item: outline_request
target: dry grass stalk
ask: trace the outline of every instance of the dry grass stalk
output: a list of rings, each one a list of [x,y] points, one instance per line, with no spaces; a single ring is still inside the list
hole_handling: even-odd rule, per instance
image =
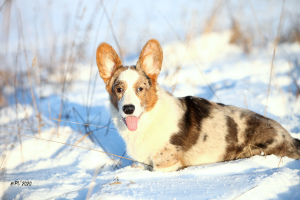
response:
[[[68,193],[64,193],[62,194],[57,196],[51,197],[45,200],[56,199],[58,199],[56,198],[61,197],[71,193],[81,191],[86,189],[90,189],[91,187],[90,185],[89,187],[85,187],[77,190],[66,192]],[[92,185],[93,188],[107,185],[111,185],[111,183],[107,183],[105,184],[98,184]],[[135,182],[131,181],[130,180],[129,184],[127,184],[128,188],[131,184],[135,184]],[[90,199],[87,197],[91,197],[88,195],[87,194],[86,199]],[[88,192],[89,194],[89,191]]]
[[[284,157],[282,155],[278,164],[277,168],[279,168],[281,162],[283,162],[282,158]]]
[[[20,29],[20,30],[22,41],[23,48],[26,62],[27,70],[27,76],[30,88],[31,95],[33,102],[34,107],[36,115],[36,119],[39,132],[38,132],[40,135],[40,121],[41,117],[37,107],[37,105],[35,97],[33,90],[32,78],[31,73],[28,62],[27,54],[26,51],[27,51],[25,43],[23,28],[22,18],[20,9],[19,11]],[[36,62],[36,56],[33,60],[32,65],[32,69],[35,66]]]
[[[282,151],[283,149],[284,151],[284,153],[283,153],[279,162],[277,168],[279,168],[281,162],[283,162],[282,158],[283,158],[284,155],[286,155],[287,146],[286,142],[284,142],[280,149],[279,155]]]
[[[294,83],[297,89],[296,96],[297,99],[300,95],[300,87],[297,82],[297,81],[293,76],[292,78]]]
[[[96,168],[94,171],[93,177],[90,184],[88,192],[86,198],[86,200],[90,199],[91,196],[93,192],[93,190],[95,186],[95,184],[92,184],[96,182],[96,178],[99,173],[101,169],[102,168]]]
[[[241,194],[235,198],[233,199],[235,200],[239,198],[246,193],[257,187],[259,185],[257,185],[253,187]]]
[[[72,144],[70,144],[62,142],[51,140],[40,138],[32,136],[31,136],[20,134],[21,137],[25,137],[33,139],[36,139],[44,141],[56,143],[70,146],[84,149],[93,151],[102,153],[116,157],[128,160],[139,163],[145,165],[149,167],[153,167],[152,166],[145,163],[141,162],[128,158],[114,154],[103,151],[90,148],[85,147]],[[18,136],[19,135],[14,133],[3,131],[1,131],[1,133],[10,134],[10,135],[14,135]]]
[[[114,13],[115,13],[114,11],[111,18],[110,18],[106,9],[105,5],[104,5],[102,1],[102,5],[104,12],[104,13],[108,21],[111,32],[114,40],[119,51],[119,54],[118,54],[120,57],[122,61],[123,62],[124,62],[124,58],[122,50],[120,46],[114,30],[112,23],[112,18]],[[118,1],[117,0],[115,5],[116,6]]]
[[[277,46],[279,41],[280,36],[280,32],[282,21],[284,8],[285,2],[285,0],[283,2],[281,13],[280,20],[278,27],[277,34],[274,44],[274,48],[272,60],[271,65],[271,69],[270,74],[268,87],[267,94],[266,104],[265,107],[264,116],[266,116],[267,107],[268,101],[270,90],[271,84],[273,73],[274,66],[274,62],[276,51]]]
[[[93,132],[88,132],[88,133],[84,135],[84,136],[74,143],[74,145],[76,145],[80,143],[82,141]]]
[[[238,154],[236,158],[239,159],[239,158],[243,158],[242,155],[248,152],[249,152],[249,156],[250,155],[249,157],[254,157],[252,156],[254,155],[251,148],[252,147],[259,149],[261,153],[264,153],[266,159],[266,155],[267,155],[265,151],[263,151],[265,150],[255,145],[251,144],[250,145],[249,143],[248,148],[246,148],[239,154]],[[259,154],[254,154],[256,155],[257,155]],[[248,156],[243,156],[246,157]]]
[[[78,124],[86,126],[92,126],[102,128],[112,129],[117,130],[114,128],[107,127],[105,126],[98,126],[86,123],[82,123],[69,121],[63,120],[52,118],[50,119],[57,121],[61,121],[71,123]]]
[[[17,91],[16,93],[17,89],[16,82],[17,72],[15,72],[14,82],[15,96],[15,100],[16,116],[18,130],[18,134],[17,134],[19,139],[21,155],[22,163],[24,163],[23,150],[22,140],[21,136],[20,127],[18,115],[18,106]]]
[[[247,98],[245,93],[242,95],[244,96],[244,100],[246,108],[247,109],[248,109]]]
[[[219,98],[214,90],[211,86],[207,79],[206,78],[200,67],[196,61],[191,54],[191,53],[188,49],[188,43],[184,43],[187,45],[185,45],[186,51],[192,59],[194,65],[196,66],[200,73],[206,85],[209,89],[213,95],[214,96],[215,96],[218,101],[221,102],[220,98]],[[169,26],[174,32],[177,37],[177,39],[183,43],[185,42],[180,38],[180,36],[179,35],[173,27],[165,17],[160,13],[166,22]]]
[[[3,13],[4,19],[2,20],[3,24],[3,29],[1,30],[1,34],[4,34],[4,40],[6,44],[5,45],[5,51],[7,52],[9,38],[10,30],[10,25],[12,9],[12,0],[5,0],[1,6],[0,7],[0,13],[4,7],[4,9]]]
[[[235,44],[242,47],[245,53],[247,53],[247,54],[251,52],[252,44],[252,37],[244,31],[241,30],[241,27],[239,23],[236,19],[232,19],[231,37],[229,42],[233,44]]]
[[[13,77],[11,76],[13,75],[8,72],[4,71],[0,71],[0,108],[3,107],[7,106],[8,104],[4,96],[3,89],[4,91],[5,86],[9,85],[10,80],[9,82],[10,77]]]
[[[223,1],[221,0],[217,0],[219,1],[215,1],[215,4],[210,16],[207,20],[206,23],[204,30],[205,35],[206,34],[212,32],[216,21],[220,11],[222,7]]]
[[[289,74],[289,75],[292,80],[294,85],[295,85],[296,89],[296,93],[295,95],[297,100],[299,98],[300,94],[300,87],[298,83],[296,78],[294,76],[292,72],[293,66],[293,64],[295,68],[296,68],[300,67],[297,62],[297,61],[298,60],[294,61],[294,65],[290,60],[289,63],[291,71],[290,69]],[[291,87],[289,91],[291,92]]]
[[[0,168],[0,169],[4,169],[2,167],[6,158],[6,155],[2,156],[4,157],[1,163]]]
[[[251,159],[253,156],[250,145],[248,145],[251,157],[250,155]]]
[[[291,24],[287,31],[286,29],[285,35],[284,33],[279,39],[279,43],[300,43],[300,21],[299,16],[297,16],[294,18],[289,19],[290,24]]]
[[[265,44],[265,39],[260,26],[258,21],[257,16],[254,10],[251,0],[247,1],[249,2],[251,9],[252,14],[254,18],[257,28],[258,31],[261,39],[261,43],[263,47]]]

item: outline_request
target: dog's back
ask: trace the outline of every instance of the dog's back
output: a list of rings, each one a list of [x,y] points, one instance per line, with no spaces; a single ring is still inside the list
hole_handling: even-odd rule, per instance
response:
[[[186,97],[181,99],[185,112],[179,124],[181,128],[181,132],[172,135],[170,142],[176,146],[180,146],[183,152],[184,165],[196,165],[205,163],[225,161],[248,157],[255,155],[266,155],[273,154],[279,156],[286,156],[300,160],[300,141],[291,137],[289,133],[279,124],[275,121],[253,112],[233,106],[227,106],[223,104],[219,104],[195,97]]]

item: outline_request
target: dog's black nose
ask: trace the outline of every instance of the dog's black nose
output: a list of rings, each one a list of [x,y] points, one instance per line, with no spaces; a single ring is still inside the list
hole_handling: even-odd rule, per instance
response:
[[[135,108],[135,106],[131,104],[127,105],[125,105],[123,106],[123,110],[125,114],[132,114],[134,112]]]

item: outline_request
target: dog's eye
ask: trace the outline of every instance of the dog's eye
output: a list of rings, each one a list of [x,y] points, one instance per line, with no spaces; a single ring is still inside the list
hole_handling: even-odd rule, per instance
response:
[[[140,87],[138,89],[139,92],[143,91],[144,88]]]
[[[119,87],[119,88],[116,89],[117,93],[122,93],[123,91],[123,89]]]

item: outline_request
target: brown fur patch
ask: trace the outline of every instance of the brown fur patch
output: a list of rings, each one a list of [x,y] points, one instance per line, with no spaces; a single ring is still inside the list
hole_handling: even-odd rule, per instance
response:
[[[123,67],[120,59],[116,53],[111,46],[106,43],[100,44],[97,50],[96,57],[99,73],[102,78],[106,84],[106,88],[109,93],[112,104],[118,109],[117,103],[123,95],[117,94],[114,87],[118,77],[122,71],[129,69],[135,70],[142,76],[135,85],[136,94],[141,100],[141,104],[145,109],[146,111],[150,111],[154,106],[158,99],[156,92],[156,81],[161,69],[163,57],[163,53],[159,43],[157,40],[149,40],[144,46],[139,57],[137,64],[137,66]],[[114,62],[114,66],[111,70],[107,68],[107,60]],[[138,87],[143,87],[143,91],[138,91]]]
[[[277,142],[275,139],[277,135],[277,130],[274,126],[278,123],[275,121],[258,114],[251,111],[246,110],[242,110],[240,114],[241,119],[244,119],[246,124],[246,128],[243,134],[244,136],[244,142],[242,145],[238,145],[238,139],[235,135],[237,131],[235,129],[239,126],[235,126],[231,119],[227,118],[228,134],[226,137],[226,140],[228,144],[224,158],[224,160],[230,160],[234,159],[250,157],[250,156],[259,155],[263,152],[267,154],[274,154],[280,156],[282,152],[281,147],[284,144],[279,143],[274,147],[270,146]],[[229,141],[229,138],[233,139],[233,141]]]
[[[183,151],[188,151],[192,146],[196,144],[199,137],[201,133],[203,119],[208,118],[210,114],[212,106],[212,104],[208,101],[207,100],[195,97],[190,97],[180,98],[180,100],[185,110],[185,113],[180,121],[178,127],[179,125],[180,131],[177,133],[172,135],[170,139],[170,143],[174,145],[179,146],[181,147]]]
[[[124,93],[122,94],[118,94],[116,91],[117,87],[121,87],[124,91],[127,89],[127,84],[123,82],[118,80],[118,78],[121,73],[122,72],[128,69],[128,67],[118,66],[120,67],[115,68],[115,69],[112,76],[107,82],[106,89],[110,95],[110,99],[111,103],[115,106],[116,109],[118,109],[118,102],[122,97]]]
[[[282,142],[278,144],[274,147],[269,149],[267,149],[267,154],[272,154],[276,155],[280,157],[287,156],[291,158],[298,159],[300,159],[300,140],[292,138],[292,143],[289,143],[285,140]]]
[[[134,90],[137,96],[141,101],[141,106],[145,107],[145,111],[149,111],[153,108],[156,103],[158,99],[156,91],[156,83],[152,83],[152,81],[145,73],[142,69],[137,69],[133,66],[120,66],[115,69],[112,77],[108,81],[108,85],[107,83],[106,88],[110,95],[110,99],[112,104],[118,109],[118,102],[123,96],[128,86],[126,82],[118,80],[118,78],[122,72],[126,71],[127,70],[133,70],[137,71],[140,75],[140,77],[138,81],[134,84]],[[121,88],[123,89],[123,93],[119,93],[117,92],[117,88]],[[142,91],[138,91],[139,86],[140,87],[144,88],[143,89]]]
[[[277,123],[276,122],[270,119],[256,113],[250,111],[249,110],[250,114],[246,116],[246,119],[247,127],[245,131],[245,144],[251,144],[256,146],[262,144],[268,145],[266,144],[268,143],[272,144],[271,140],[275,138],[276,135],[277,137],[276,128],[273,127],[273,123]]]
[[[238,126],[236,122],[231,117],[227,116],[226,118],[227,130],[228,134],[226,136],[227,147],[226,148],[226,153],[224,157],[224,160],[230,160],[234,159],[242,152],[243,148],[238,146]]]
[[[145,72],[140,69],[139,68],[138,72],[140,75],[140,77],[134,87],[136,92],[136,94],[141,101],[141,106],[144,107],[146,112],[151,110],[155,105],[158,99],[156,87],[156,83],[153,83],[151,79],[149,78]],[[140,87],[144,89],[141,91],[138,90],[139,86]]]
[[[226,118],[228,131],[228,135],[226,136],[226,140],[228,144],[233,144],[238,142],[237,134],[238,134],[237,124],[231,117],[227,116]]]
[[[101,43],[98,47],[96,53],[96,60],[100,76],[107,85],[109,78],[110,80],[115,71],[119,66],[122,66],[122,62],[121,60],[113,48],[109,44],[105,43]]]

